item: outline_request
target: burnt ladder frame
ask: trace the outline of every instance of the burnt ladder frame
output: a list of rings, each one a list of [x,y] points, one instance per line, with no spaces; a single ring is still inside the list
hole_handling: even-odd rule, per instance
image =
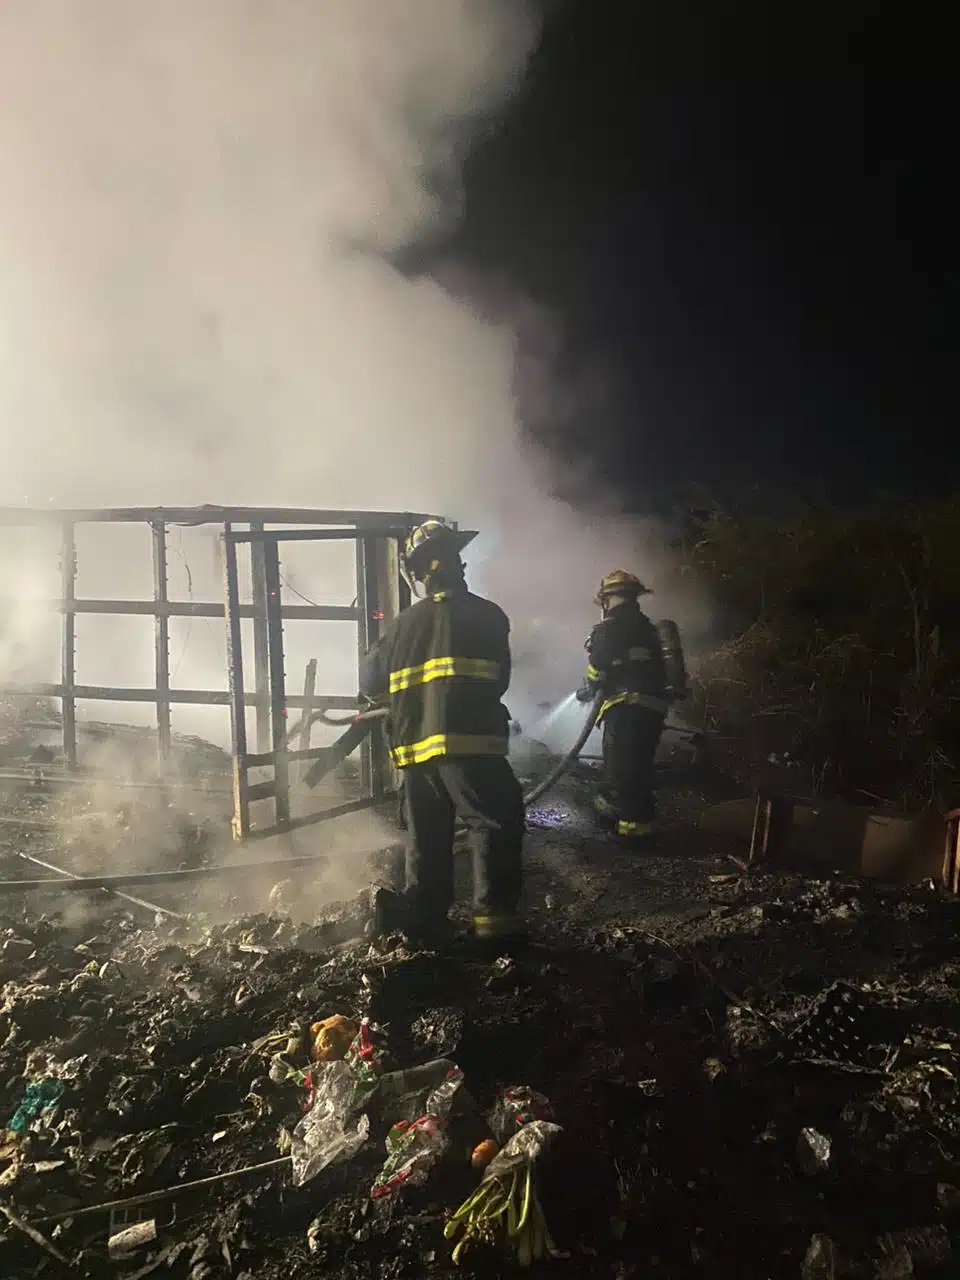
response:
[[[279,543],[353,540],[356,545],[357,634],[358,661],[380,637],[382,625],[409,603],[409,592],[399,573],[400,548],[412,521],[412,517],[401,527],[377,529],[264,529],[262,522],[251,522],[250,529],[236,531],[227,523],[222,533],[228,680],[233,748],[233,833],[235,840],[262,839],[377,804],[392,791],[392,770],[382,733],[372,732],[361,745],[361,798],[293,819],[290,808],[291,763],[318,758],[326,748],[292,748],[287,740],[287,712],[289,706],[311,700],[313,707],[332,706],[335,700],[294,698],[286,694],[283,639],[284,608],[281,598]],[[254,660],[256,667],[257,751],[247,750],[246,708],[251,699],[245,691],[237,546],[250,544],[254,602],[264,601],[262,640],[254,632]],[[274,801],[274,824],[252,827],[250,802],[267,799]],[[251,784],[249,769],[272,766],[274,778]]]
[[[336,526],[339,534],[364,540],[367,565],[372,555],[377,567],[372,579],[377,598],[385,602],[387,620],[409,604],[409,594],[398,572],[393,539],[400,539],[427,516],[410,512],[340,511],[305,508],[205,507],[51,509],[0,507],[0,528],[59,528],[61,597],[48,603],[50,610],[62,614],[60,683],[0,682],[1,694],[19,698],[54,698],[60,701],[65,773],[51,771],[50,782],[69,783],[89,774],[78,762],[76,705],[79,700],[152,703],[157,707],[158,755],[167,758],[171,747],[170,708],[174,705],[231,705],[230,691],[170,688],[169,617],[230,618],[223,602],[170,601],[167,570],[167,534],[170,525],[187,527],[247,525],[253,535],[263,530],[266,524]],[[105,523],[147,525],[151,529],[153,549],[153,599],[79,599],[76,593],[77,570],[76,525]],[[78,614],[145,616],[154,618],[155,687],[145,688],[76,684],[76,618]],[[258,747],[270,748],[270,713],[265,584],[261,558],[259,570],[254,569],[254,596],[250,605],[236,601],[237,619],[254,619],[255,691],[243,700],[256,706]],[[314,620],[354,620],[362,623],[359,642],[376,640],[379,617],[365,631],[362,604],[370,595],[358,576],[358,607],[283,605],[281,617]],[[390,769],[382,765],[364,765],[372,797],[387,793]],[[313,706],[348,710],[356,706],[353,696],[313,697]],[[303,706],[304,695],[287,695],[286,706]],[[376,554],[378,544],[389,550],[383,557]],[[259,556],[254,538],[251,552]]]

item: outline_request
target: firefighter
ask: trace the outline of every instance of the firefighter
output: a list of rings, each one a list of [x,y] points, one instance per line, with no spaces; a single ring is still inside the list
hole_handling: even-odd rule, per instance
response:
[[[387,729],[391,759],[401,774],[407,841],[404,891],[398,895],[382,889],[376,893],[374,928],[380,933],[397,929],[427,939],[446,933],[448,911],[454,900],[454,837],[457,818],[467,826],[472,852],[474,934],[481,939],[517,939],[520,934],[521,851],[526,822],[521,788],[508,760],[509,714],[501,700],[511,680],[509,619],[497,605],[468,591],[460,552],[475,534],[457,532],[439,520],[429,520],[414,529],[406,542],[403,560],[406,575],[422,598],[399,615],[362,664],[361,696],[389,706]]]
[[[603,578],[595,602],[601,607],[602,617],[587,640],[588,663],[586,679],[577,692],[578,701],[589,702],[599,693],[603,696],[598,720],[603,730],[604,780],[593,803],[600,818],[613,823],[617,837],[628,844],[650,841],[656,816],[655,793],[655,756],[669,704],[669,687],[658,630],[638,606],[639,597],[650,593],[634,575],[619,569]]]

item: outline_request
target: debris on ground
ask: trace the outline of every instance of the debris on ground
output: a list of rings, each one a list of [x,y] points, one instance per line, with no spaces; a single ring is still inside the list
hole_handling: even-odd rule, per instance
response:
[[[661,848],[638,859],[594,834],[588,814],[592,775],[585,769],[557,794],[558,823],[530,832],[526,889],[532,941],[526,952],[490,957],[459,934],[441,951],[418,950],[399,936],[372,941],[362,934],[370,897],[329,905],[302,924],[290,911],[241,911],[224,883],[220,914],[158,915],[102,895],[0,896],[0,1230],[2,1275],[226,1277],[424,1277],[499,1273],[544,1254],[543,1273],[555,1276],[801,1278],[950,1275],[960,1246],[960,902],[936,888],[762,871],[730,876],[729,848],[698,833],[694,818],[711,796],[679,786],[664,793]],[[18,849],[30,847],[19,833],[0,854],[7,879],[23,878]],[[87,870],[88,843],[46,853],[74,870]],[[158,905],[190,910],[189,885]],[[62,799],[29,799],[37,823]]]
[[[829,1167],[832,1141],[828,1137],[811,1128],[803,1128],[800,1133],[797,1144],[797,1154],[800,1167],[804,1173],[810,1176],[825,1172]]]
[[[562,1129],[548,1121],[524,1118],[500,1151],[486,1167],[479,1187],[448,1219],[444,1232],[446,1240],[456,1240],[451,1259],[458,1265],[465,1249],[497,1248],[524,1268],[536,1261],[560,1256],[548,1229],[535,1184],[535,1164]]]

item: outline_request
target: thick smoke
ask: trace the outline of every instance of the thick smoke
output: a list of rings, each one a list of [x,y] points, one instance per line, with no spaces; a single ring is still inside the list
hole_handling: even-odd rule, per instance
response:
[[[0,503],[59,506],[220,503],[436,511],[485,530],[472,564],[474,581],[496,593],[516,619],[518,652],[515,715],[566,691],[579,669],[596,578],[615,566],[651,571],[637,528],[575,513],[548,497],[556,474],[521,431],[519,419],[565,412],[542,312],[447,274],[410,280],[390,265],[391,252],[437,234],[459,211],[459,167],[470,136],[518,87],[538,34],[533,5],[509,0],[32,0],[0,7],[0,430],[4,434]],[[79,681],[151,685],[152,634],[143,619],[79,620]],[[150,543],[144,530],[80,531],[80,595],[148,595]],[[350,604],[353,563],[346,549],[299,549],[284,557],[289,596]],[[214,621],[173,622],[170,657],[180,686],[224,688],[222,628]],[[218,599],[221,588],[214,537],[186,529],[171,544],[171,597]],[[0,679],[57,679],[56,633],[30,641],[33,609],[4,631]],[[5,595],[28,582],[34,597],[55,595],[55,545],[28,552],[20,538],[15,560],[1,561]],[[320,692],[353,692],[356,658],[346,623],[321,676]],[[292,687],[319,642],[290,628],[287,670]],[[223,737],[224,717],[178,709],[176,725]],[[148,711],[125,707],[126,720]]]
[[[0,202],[5,260],[0,308],[0,413],[4,434],[3,500],[37,505],[232,502],[405,508],[457,504],[483,447],[509,448],[514,428],[510,330],[486,327],[431,281],[407,282],[381,256],[435,231],[456,209],[457,164],[467,124],[500,105],[518,83],[537,31],[521,0],[203,0],[85,0],[33,0],[0,9]]]

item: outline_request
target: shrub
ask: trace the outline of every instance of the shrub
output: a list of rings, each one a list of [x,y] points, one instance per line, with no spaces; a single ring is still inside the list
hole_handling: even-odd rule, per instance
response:
[[[881,499],[869,510],[853,514],[813,507],[782,520],[714,509],[688,519],[682,543],[685,563],[713,599],[721,626],[721,644],[698,663],[693,698],[707,728],[748,742],[755,760],[771,752],[790,751],[816,779],[830,778],[839,790],[860,790],[913,802],[956,798],[960,763],[960,496],[947,501],[915,505]]]

